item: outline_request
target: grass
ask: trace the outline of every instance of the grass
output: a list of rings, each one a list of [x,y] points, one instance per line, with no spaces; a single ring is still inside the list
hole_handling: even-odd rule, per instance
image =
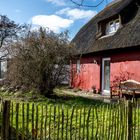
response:
[[[78,105],[74,106],[73,104],[69,105],[70,104],[63,104],[59,103],[54,105],[53,103],[49,104],[35,103],[34,108],[32,103],[24,103],[24,111],[23,110],[23,104],[21,103],[20,102],[18,109],[17,107],[17,103],[13,102],[13,106],[11,112],[11,124],[15,129],[18,123],[18,130],[24,134],[29,136],[28,139],[32,133],[32,130],[35,129],[38,133],[38,137],[42,137],[41,133],[41,129],[44,137],[45,133],[45,127],[47,132],[46,137],[49,139],[50,136],[52,140],[55,137],[59,137],[59,139],[69,137],[66,139],[70,139],[70,137],[74,138],[74,139],[79,137],[83,138],[87,136],[87,133],[88,133],[89,137],[92,137],[92,124],[94,121],[94,134],[95,136],[98,132],[101,136],[101,132],[103,120],[108,118],[103,118],[102,110],[101,105],[98,109],[98,107],[93,105],[92,108],[89,106]],[[108,113],[104,105],[105,112],[106,111],[104,115],[106,116]],[[23,127],[23,119],[24,121],[24,130]],[[95,117],[93,122],[92,118],[93,120],[93,115]],[[34,114],[32,109],[33,107],[34,109]],[[18,119],[16,116],[18,112]],[[29,133],[27,133],[26,129],[27,131],[28,129]],[[87,129],[88,128],[89,132],[87,132]],[[88,123],[88,127],[87,126],[87,122]],[[45,126],[46,123],[46,128]],[[101,131],[99,132],[96,131]],[[24,112],[24,116],[23,113]]]
[[[71,95],[54,93],[55,94],[50,97],[51,98],[47,98],[44,96],[39,94],[35,94],[31,92],[29,93],[24,93],[24,94],[19,92],[15,93],[0,92],[0,96],[5,100],[9,100],[19,102],[36,102],[41,104],[45,103],[43,104],[53,104],[60,105],[62,104],[70,106],[77,105],[88,105],[86,106],[93,105],[97,105],[106,104],[101,101],[93,100],[94,99],[89,99],[81,97]]]
[[[47,131],[46,137],[53,137],[53,136],[55,132],[55,136],[60,135],[57,137],[62,137],[61,133],[63,133],[61,129],[64,129],[64,136],[65,138],[67,133],[68,138],[66,139],[70,139],[70,134],[75,135],[78,139],[78,135],[81,135],[80,137],[83,137],[82,132],[85,131],[86,133],[85,127],[86,129],[85,123],[88,116],[88,111],[90,106],[95,106],[106,105],[106,104],[100,101],[95,101],[91,99],[86,99],[81,97],[77,97],[64,94],[55,94],[49,98],[45,98],[44,96],[40,95],[39,94],[35,95],[32,93],[27,93],[23,94],[19,93],[13,94],[15,93],[3,93],[2,91],[1,95],[3,99],[7,100],[11,100],[12,104],[11,105],[11,109],[10,118],[11,126],[16,130],[17,124],[18,126],[18,133],[21,133],[30,138],[32,134],[32,130],[34,130],[34,129],[39,132],[38,137],[40,136],[41,130],[43,130],[43,135],[45,135],[45,121],[47,121],[46,127],[46,131]],[[72,109],[74,108],[73,117],[72,114]],[[90,119],[90,125],[89,129],[91,126],[91,116]],[[32,108],[34,105],[34,114]],[[77,132],[77,137],[75,133],[76,132],[79,131],[79,134]],[[81,112],[81,121],[80,118],[80,110]],[[63,112],[64,116],[62,118],[62,114]],[[30,131],[29,132],[28,134],[26,130]],[[17,108],[17,103],[19,107]],[[90,132],[90,137],[91,135],[91,130]],[[24,112],[23,109],[23,105],[24,107]],[[24,126],[23,123],[23,119],[24,121]],[[57,130],[60,129],[60,132]],[[17,117],[18,114],[18,119]],[[28,118],[26,117],[29,116]]]
[[[14,94],[1,93],[4,99],[12,100],[11,108],[10,113],[10,122],[12,127],[16,133],[13,139],[15,139],[15,136],[20,134],[25,136],[29,140],[34,136],[33,131],[35,131],[37,135],[37,139],[45,139],[45,137],[48,139],[56,139],[61,140],[70,139],[74,139],[78,140],[83,139],[100,139],[104,138],[104,140],[120,139],[125,140],[127,135],[127,111],[124,104],[106,104],[100,101],[95,100],[91,99],[86,99],[81,97],[77,97],[64,94],[55,94],[48,99],[43,96],[37,94],[36,96],[32,93],[20,95],[20,93]],[[135,135],[134,139],[137,137],[139,140],[140,136],[138,132],[140,129],[140,109],[136,107],[133,111],[133,129],[132,131]]]
[[[51,139],[65,139],[63,140],[70,139],[74,139],[78,140],[83,139],[102,139],[104,136],[104,140],[111,140],[115,138],[125,140],[127,136],[127,110],[123,104],[118,104],[120,105],[114,104],[111,105],[107,104],[86,105],[80,104],[76,105],[72,104],[66,104],[60,103],[54,104],[51,102],[47,104],[43,102],[29,103],[22,103],[18,104],[14,101],[11,108],[11,114],[10,121],[11,119],[11,124],[17,131],[26,136],[26,138],[30,140],[32,134],[32,130],[35,130],[37,133],[38,139],[44,138]],[[135,138],[139,138],[140,122],[140,117],[139,119],[140,112],[140,108],[134,108],[133,113],[133,123],[132,121],[133,127],[132,131]],[[24,110],[22,109],[24,105]],[[24,119],[24,124],[23,122]]]

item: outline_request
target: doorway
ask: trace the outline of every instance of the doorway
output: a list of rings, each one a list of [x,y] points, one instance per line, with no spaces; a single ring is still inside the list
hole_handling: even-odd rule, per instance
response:
[[[110,58],[103,58],[102,61],[102,94],[105,95],[110,95]]]

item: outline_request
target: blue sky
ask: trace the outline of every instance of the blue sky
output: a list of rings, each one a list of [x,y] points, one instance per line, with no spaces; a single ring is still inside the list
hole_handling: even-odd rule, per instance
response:
[[[96,8],[88,8],[78,7],[72,3],[68,0],[0,0],[0,14],[6,15],[17,23],[23,24],[24,23],[32,24],[32,25],[34,29],[38,27],[38,26],[42,26],[50,29],[57,33],[58,33],[65,30],[69,30],[70,36],[71,40],[72,39],[82,26],[106,6],[106,0],[98,7]],[[91,5],[95,5],[99,3],[99,2],[103,0],[85,0],[85,4]],[[107,0],[109,4],[111,0]],[[76,2],[81,1],[79,0],[75,0]]]

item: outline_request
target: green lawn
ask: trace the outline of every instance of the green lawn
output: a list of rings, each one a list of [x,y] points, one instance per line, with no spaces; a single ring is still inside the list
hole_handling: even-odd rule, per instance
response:
[[[18,93],[9,93],[1,92],[0,94],[3,99],[6,100],[11,100],[17,102],[33,102],[49,104],[54,104],[59,105],[59,104],[61,105],[62,104],[70,106],[77,105],[97,105],[106,104],[101,101],[93,100],[94,99],[89,99],[81,97],[72,96],[72,95],[54,93],[54,95],[49,98],[44,97],[43,95],[31,93],[27,93],[23,94],[22,92],[22,94],[17,92]]]
[[[22,95],[18,94],[14,95],[3,95],[5,99],[11,99],[10,119],[10,123],[15,133],[13,140],[15,140],[16,134],[19,138],[19,134],[29,140],[33,138],[45,140],[45,138],[48,140],[52,139],[53,140],[57,139],[58,140],[70,140],[97,139],[111,140],[118,139],[126,140],[127,132],[127,109],[124,104],[125,103],[119,104],[106,104],[100,101],[82,98],[83,97],[77,97],[66,95],[59,95],[57,94],[48,99],[43,96],[38,95],[34,96],[32,93]],[[140,110],[138,105],[137,107],[133,107],[132,125],[133,125],[132,130],[134,138],[132,139],[140,139],[140,134],[138,133],[140,130]]]

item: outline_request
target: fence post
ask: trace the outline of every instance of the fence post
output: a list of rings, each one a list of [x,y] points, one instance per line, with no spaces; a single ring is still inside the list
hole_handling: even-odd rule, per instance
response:
[[[132,138],[132,104],[131,100],[127,100],[127,112],[128,110],[127,119],[127,140],[131,140]]]
[[[5,140],[9,140],[9,136],[10,124],[10,101],[4,101],[3,104],[2,121],[2,139]]]

